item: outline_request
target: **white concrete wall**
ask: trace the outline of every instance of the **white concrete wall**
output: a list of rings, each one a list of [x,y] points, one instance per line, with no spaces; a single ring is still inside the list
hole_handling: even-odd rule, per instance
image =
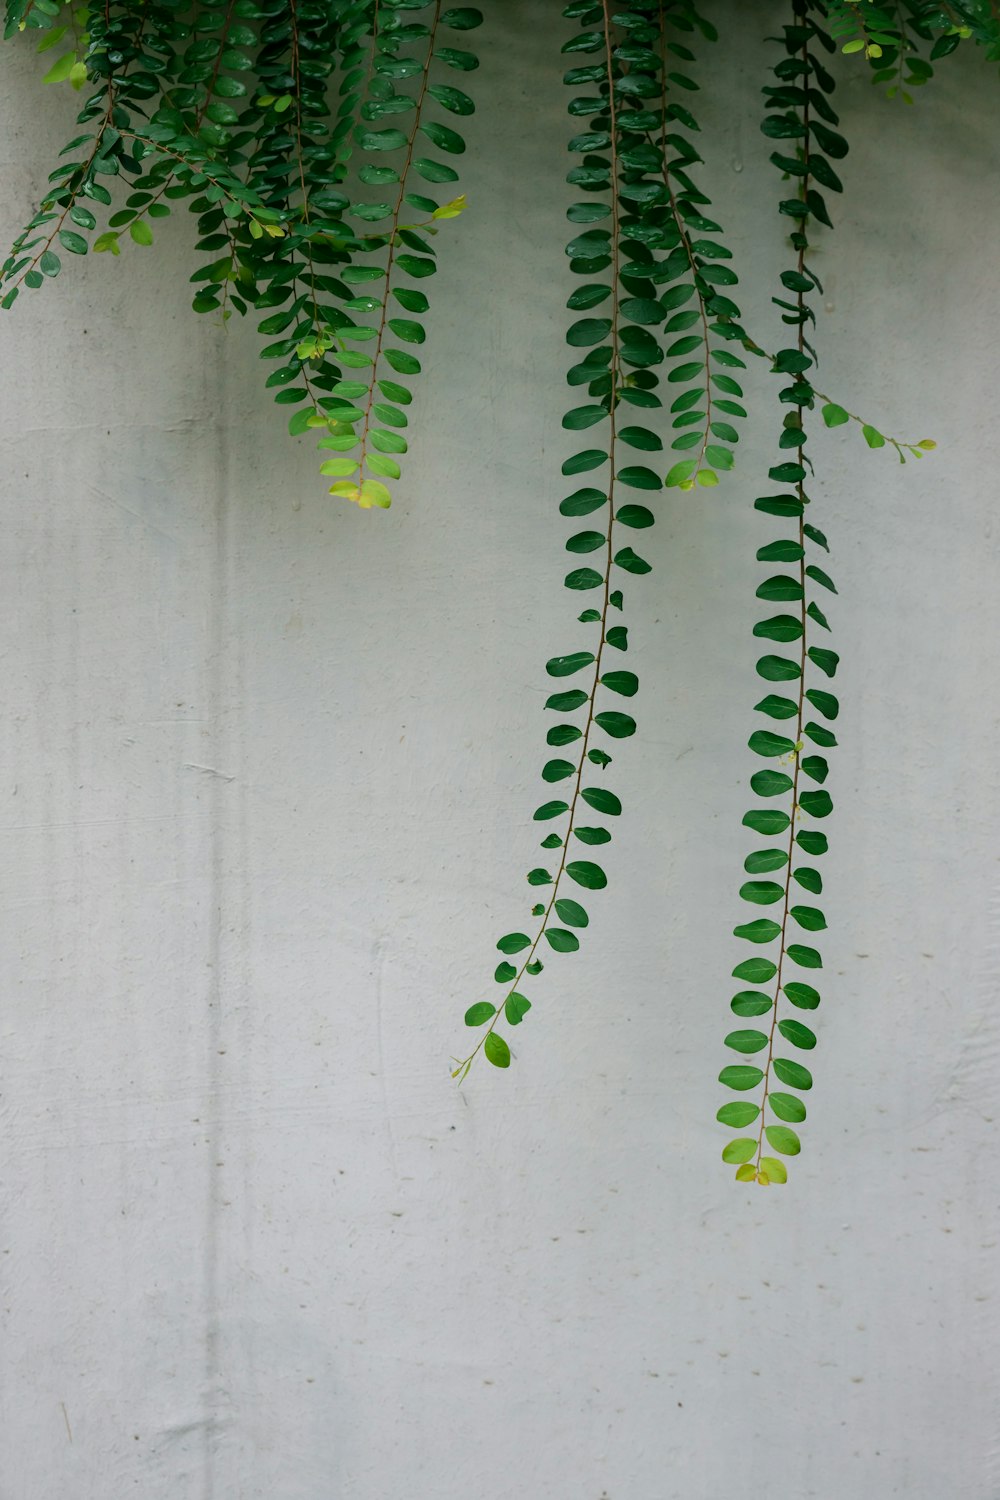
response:
[[[996,1500],[999,1494],[996,1139],[998,896],[996,393],[998,374],[996,68],[955,59],[911,111],[884,103],[855,69],[840,102],[854,142],[837,229],[820,251],[824,385],[901,435],[938,438],[939,454],[903,470],[849,433],[816,434],[817,500],[833,542],[843,706],[828,873],[827,975],[805,1148],[786,1190],[739,1189],[719,1161],[718,1103],[750,759],[754,549],[769,532],[749,505],[773,453],[765,419],[736,479],[712,494],[666,496],[645,546],[656,572],[628,586],[641,733],[617,757],[626,812],[583,955],[549,965],[508,1075],[480,1065],[459,1094],[447,1074],[465,1005],[489,992],[495,937],[524,918],[543,745],[544,658],[576,645],[560,518],[565,302],[563,28],[527,0],[493,3],[469,130],[470,213],[444,235],[408,481],[391,513],[360,514],[327,498],[308,441],[292,444],[262,390],[253,327],[216,330],[187,311],[190,225],[170,220],[154,250],[82,261],[0,321],[3,552],[2,1171],[1,1500],[707,1500],[752,1494],[770,1500]],[[709,190],[741,260],[747,317],[767,342],[779,336],[769,302],[781,256],[775,178],[757,125],[768,7],[724,4],[729,35],[715,55],[726,96],[703,101]],[[38,59],[5,47],[0,108],[3,239],[25,218],[68,131],[73,100],[37,89]],[[520,124],[499,144],[499,102]]]

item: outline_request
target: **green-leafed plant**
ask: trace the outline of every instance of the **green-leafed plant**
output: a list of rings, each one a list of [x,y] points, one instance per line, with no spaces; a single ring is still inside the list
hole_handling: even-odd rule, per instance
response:
[[[593,894],[608,884],[600,853],[623,804],[606,774],[616,743],[634,736],[637,675],[629,668],[624,586],[652,570],[637,548],[663,489],[712,490],[732,467],[746,409],[741,378],[749,360],[763,360],[779,379],[778,404],[786,408],[759,513],[782,525],[762,536],[758,675],[767,686],[748,748],[766,763],[749,777],[757,802],[742,821],[765,844],[746,853],[741,899],[767,911],[734,929],[755,951],[736,965],[732,1010],[742,1022],[724,1041],[742,1060],[723,1067],[719,1082],[743,1096],[720,1107],[718,1121],[740,1132],[721,1151],[741,1182],[784,1183],[813,1076],[799,1057],[817,1044],[801,1015],[820,1004],[811,972],[823,966],[814,935],[823,930],[821,859],[833,803],[826,786],[838,702],[830,687],[838,665],[825,608],[835,590],[810,495],[809,418],[859,426],[869,448],[891,446],[902,463],[935,445],[892,438],[817,387],[812,298],[821,288],[808,253],[816,226],[832,227],[826,197],[843,189],[838,169],[849,143],[833,104],[836,53],[867,60],[873,83],[907,103],[940,61],[969,40],[1000,61],[1000,20],[993,0],[760,0],[761,25],[781,46],[761,123],[782,181],[777,211],[789,221],[790,263],[778,268],[775,304],[789,335],[777,344],[742,325],[731,254],[699,177],[698,78],[724,94],[730,84],[717,68],[703,75],[699,54],[733,15],[733,0],[575,0],[561,11],[570,27],[561,49],[570,98],[568,404],[562,427],[580,438],[562,470],[569,483],[559,511],[572,523],[565,587],[583,598],[581,644],[550,658],[545,799],[535,812],[547,861],[529,872],[530,917],[498,941],[497,1000],[472,1003],[464,1018],[480,1037],[453,1072],[464,1079],[480,1050],[499,1069],[512,1061],[505,1029],[520,1025],[544,957],[577,951]],[[479,62],[467,45],[482,12],[440,0],[224,0],[68,6],[53,0],[5,0],[6,40],[34,32],[48,83],[66,82],[81,93],[80,132],[66,145],[39,206],[0,269],[0,307],[61,274],[64,256],[152,246],[155,222],[183,203],[197,217],[194,311],[226,319],[257,313],[275,402],[292,407],[290,433],[317,432],[333,496],[384,509],[399,475],[429,301],[420,285],[436,271],[434,236],[465,207],[454,163],[466,150],[458,125],[475,107],[466,87]]]

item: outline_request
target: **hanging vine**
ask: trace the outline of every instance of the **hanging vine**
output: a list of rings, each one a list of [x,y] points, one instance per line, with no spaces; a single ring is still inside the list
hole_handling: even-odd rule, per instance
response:
[[[544,799],[534,813],[546,862],[529,871],[525,920],[499,939],[493,998],[475,1000],[464,1019],[480,1036],[453,1070],[463,1080],[480,1052],[499,1069],[511,1065],[510,1030],[523,1022],[545,960],[577,951],[607,877],[598,852],[628,800],[611,768],[616,744],[636,735],[625,587],[652,569],[633,544],[655,521],[655,499],[666,490],[714,489],[734,465],[747,408],[741,373],[754,358],[768,362],[784,414],[758,514],[787,524],[756,550],[766,575],[755,592],[769,612],[752,627],[765,646],[755,670],[768,687],[748,747],[767,764],[749,776],[756,802],[742,823],[766,843],[746,853],[740,898],[767,913],[737,925],[735,935],[756,950],[736,964],[732,1013],[750,1025],[729,1031],[720,1083],[742,1096],[719,1107],[718,1122],[740,1132],[721,1149],[740,1182],[784,1183],[814,1078],[802,1059],[818,1042],[802,1015],[819,1007],[822,871],[832,799],[826,785],[839,703],[831,688],[839,663],[826,610],[835,591],[810,491],[809,421],[858,427],[870,449],[890,447],[902,463],[935,445],[893,437],[818,386],[811,237],[832,227],[826,195],[839,192],[848,139],[833,104],[836,52],[890,97],[909,104],[940,62],[969,41],[1000,62],[1000,9],[990,0],[767,0],[766,23],[783,49],[765,91],[764,133],[783,184],[777,212],[788,222],[791,257],[772,300],[790,333],[784,348],[742,322],[733,257],[698,176],[700,78],[699,49],[715,40],[727,6],[685,0],[576,0],[561,11],[573,30],[561,47],[570,118],[569,403],[561,424],[579,443],[561,471],[571,483],[558,508],[571,528],[564,587],[583,600],[581,643],[549,658]],[[456,163],[467,147],[456,123],[476,109],[467,83],[479,64],[467,41],[484,19],[478,8],[435,0],[221,0],[63,5],[56,0],[5,0],[5,41],[33,34],[47,83],[80,92],[79,132],[64,148],[37,209],[0,266],[0,309],[61,275],[66,257],[153,247],[156,223],[183,204],[197,221],[192,308],[224,324],[233,314],[257,316],[268,390],[288,415],[291,436],[316,435],[331,494],[366,509],[389,507],[408,437],[438,229],[465,209]]]

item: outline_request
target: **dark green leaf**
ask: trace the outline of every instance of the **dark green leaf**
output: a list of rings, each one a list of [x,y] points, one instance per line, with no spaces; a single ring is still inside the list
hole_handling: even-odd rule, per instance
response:
[[[773,999],[765,993],[755,990],[746,990],[736,993],[731,1002],[731,1008],[737,1016],[749,1018],[765,1014],[773,1008]]]
[[[636,721],[630,716],[620,712],[610,710],[595,714],[595,722],[609,735],[616,738],[624,738],[633,735],[636,730]]]
[[[793,787],[793,779],[785,773],[769,769],[765,769],[752,774],[750,782],[751,787],[757,795],[765,797],[779,796]]]
[[[824,790],[819,791],[808,791],[800,794],[799,801],[804,811],[815,817],[826,817],[831,813],[833,806],[831,796]]]
[[[579,826],[574,831],[575,835],[580,841],[592,846],[610,842],[611,838],[610,832],[604,828],[593,826]]]
[[[744,868],[747,873],[755,874],[769,872],[783,867],[788,861],[788,855],[784,850],[770,848],[752,852],[744,861]]]
[[[607,878],[603,870],[597,865],[588,861],[575,861],[567,864],[566,871],[570,878],[587,889],[603,889],[607,884]]]
[[[768,881],[753,881],[744,883],[741,887],[739,893],[742,899],[755,904],[772,904],[782,899],[785,893],[784,887],[776,882]]]
[[[638,679],[635,673],[623,670],[603,673],[600,679],[602,685],[621,695],[629,697],[634,696],[638,689]]]
[[[588,701],[588,694],[581,689],[572,689],[565,692],[553,694],[546,700],[545,707],[550,708],[558,712],[571,712],[580,707]],[[557,672],[551,675],[566,675],[566,673]]]
[[[594,654],[589,652],[577,652],[563,656],[551,658],[546,664],[546,670],[549,675],[555,677],[561,677],[571,675],[596,661]]]
[[[766,835],[779,833],[787,829],[791,820],[789,815],[781,810],[763,809],[751,809],[743,816],[742,823],[755,831]]]
[[[564,929],[555,927],[545,929],[545,936],[551,947],[558,952],[569,952],[578,951],[580,944],[576,935]]]
[[[765,983],[777,973],[777,967],[774,962],[758,957],[754,957],[743,961],[736,966],[732,972],[733,977],[755,984]]]
[[[786,1019],[778,1022],[778,1029],[784,1038],[801,1049],[808,1050],[815,1048],[817,1041],[815,1033],[808,1027],[793,1019]]]
[[[597,811],[605,815],[612,816],[619,816],[622,809],[620,800],[615,794],[603,788],[587,787],[582,789],[581,793],[582,799]]]
[[[556,913],[561,920],[571,926],[583,928],[589,926],[589,918],[587,912],[579,903],[567,898],[561,898],[556,900],[554,904]]]
[[[799,664],[789,659],[773,655],[761,657],[756,664],[756,672],[764,679],[770,681],[785,681],[792,680],[801,676],[801,669]]]
[[[797,714],[798,710],[796,703],[790,699],[775,695],[768,695],[755,705],[755,710],[764,713],[773,718],[781,720],[793,717]]]
[[[759,919],[753,922],[739,925],[734,929],[734,935],[744,940],[756,943],[764,943],[772,941],[781,931],[780,924],[769,919]]]
[[[767,1046],[768,1039],[766,1034],[757,1030],[748,1029],[730,1032],[724,1039],[724,1045],[745,1054],[751,1054],[761,1050]]]
[[[761,730],[751,734],[748,743],[750,749],[761,756],[772,757],[787,755],[793,753],[795,749],[795,742],[788,737],[777,735],[769,731]]]
[[[797,981],[793,981],[783,986],[783,991],[789,1000],[798,1007],[811,1010],[817,1008],[820,1002],[820,996],[818,991],[810,985]]]
[[[812,1076],[808,1069],[800,1064],[788,1059],[776,1058],[773,1064],[775,1075],[784,1083],[792,1087],[805,1091],[812,1087]]]

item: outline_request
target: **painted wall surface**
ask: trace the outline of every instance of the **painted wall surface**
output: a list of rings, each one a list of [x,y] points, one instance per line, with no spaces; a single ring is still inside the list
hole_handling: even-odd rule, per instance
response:
[[[1,1500],[707,1500],[752,1494],[771,1500],[996,1500],[1000,1493],[996,1137],[1000,939],[996,480],[998,164],[996,68],[956,58],[911,109],[890,106],[850,67],[839,104],[854,141],[836,231],[817,252],[824,387],[904,437],[936,436],[939,454],[903,469],[849,432],[814,432],[817,506],[834,548],[843,711],[834,772],[825,988],[805,1149],[785,1190],[736,1187],[714,1118],[731,983],[754,687],[754,550],[770,533],[750,505],[774,453],[767,424],[742,448],[742,473],[711,494],[664,496],[645,546],[656,571],[627,586],[641,733],[617,757],[625,810],[583,955],[549,965],[508,1075],[480,1065],[459,1093],[448,1075],[466,1004],[490,993],[495,939],[526,916],[549,655],[577,646],[576,603],[561,587],[565,295],[563,23],[527,0],[491,4],[468,143],[470,212],[442,236],[412,459],[392,512],[359,514],[326,496],[309,442],[291,443],[263,391],[253,326],[221,331],[188,312],[191,225],[168,220],[154,249],[79,261],[0,321],[2,473],[2,1183]],[[758,125],[765,8],[727,4],[717,66],[727,96],[702,101],[708,191],[740,260],[748,322],[776,342],[777,184]],[[3,242],[25,219],[66,137],[74,98],[39,88],[29,47],[4,56],[0,118]],[[750,379],[761,408],[775,397],[766,372]]]

